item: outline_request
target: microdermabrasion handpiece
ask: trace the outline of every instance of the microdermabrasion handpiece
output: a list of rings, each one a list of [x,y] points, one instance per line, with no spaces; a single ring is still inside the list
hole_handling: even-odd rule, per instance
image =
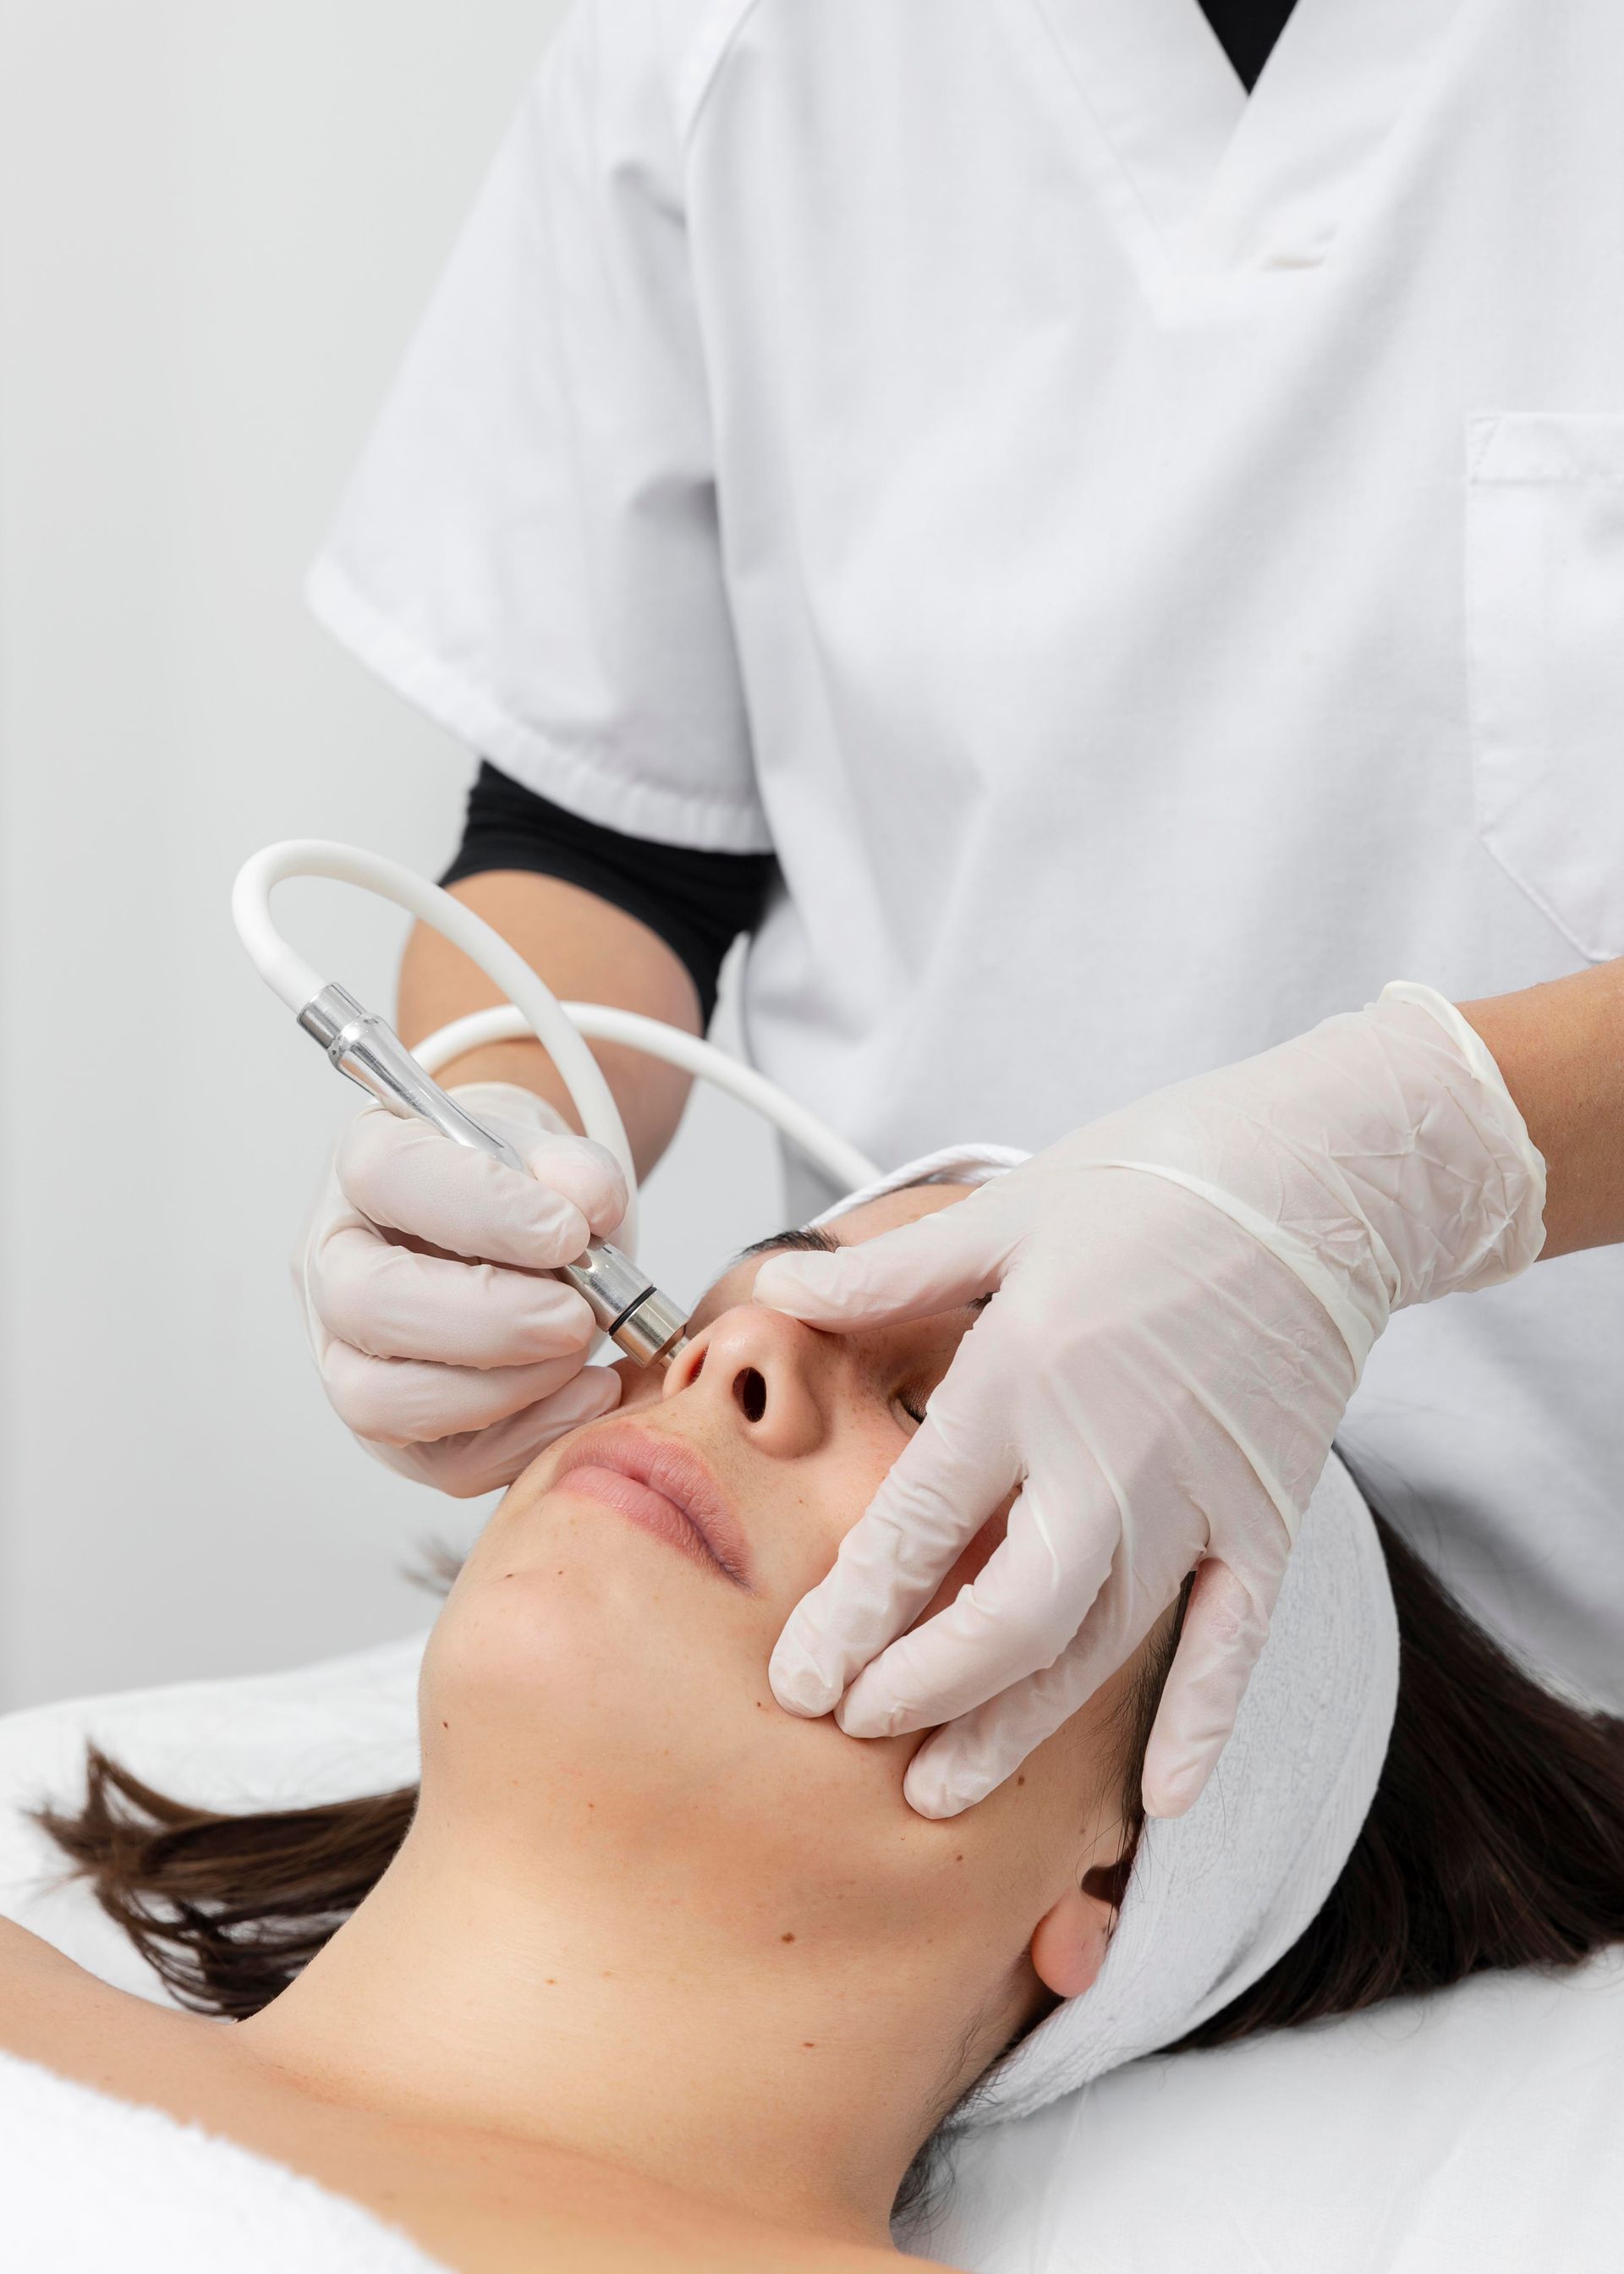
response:
[[[482,1150],[523,1174],[526,1167],[515,1149],[473,1119],[424,1071],[385,1020],[365,1009],[341,986],[328,983],[297,1013],[298,1024],[321,1045],[334,1065],[384,1106],[402,1118],[420,1118],[455,1141]],[[555,1270],[588,1301],[598,1324],[624,1353],[640,1364],[668,1366],[686,1346],[686,1316],[631,1259],[606,1242],[592,1241],[579,1259]]]

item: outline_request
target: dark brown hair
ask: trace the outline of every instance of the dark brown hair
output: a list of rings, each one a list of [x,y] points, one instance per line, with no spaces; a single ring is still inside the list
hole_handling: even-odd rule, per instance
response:
[[[1394,1731],[1372,1808],[1341,1877],[1309,1931],[1256,1984],[1182,2042],[1206,2047],[1372,2005],[1492,1969],[1569,1966],[1624,1934],[1624,1721],[1582,1710],[1545,1690],[1465,1615],[1413,1552],[1378,1519],[1398,1615],[1401,1682]],[[309,1807],[224,1815],[161,1795],[92,1744],[82,1805],[40,1808],[36,1817],[184,2007],[239,2020],[261,2009],[289,1983],[376,1884],[406,1834],[417,1800],[416,1788]],[[1139,1776],[1166,1663],[1134,1687],[1124,1732],[1124,1771],[1136,1810]]]

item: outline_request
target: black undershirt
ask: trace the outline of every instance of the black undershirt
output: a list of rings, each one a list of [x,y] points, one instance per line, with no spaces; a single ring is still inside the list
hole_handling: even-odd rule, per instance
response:
[[[1238,77],[1251,93],[1291,12],[1293,0],[1200,0],[1200,4]]]
[[[777,870],[772,855],[704,852],[640,839],[579,817],[483,762],[470,794],[462,842],[443,884],[502,869],[550,875],[584,888],[643,922],[669,945],[693,977],[706,1026],[714,1009],[719,967],[734,937],[757,928]],[[1242,84],[1251,92],[1291,11],[1293,0],[1199,0]]]
[[[462,842],[442,885],[493,870],[518,870],[549,875],[584,888],[643,922],[669,945],[694,978],[704,1026],[713,1013],[719,967],[734,937],[758,926],[778,867],[773,855],[709,852],[636,838],[583,818],[524,787],[487,763],[482,763],[470,794]]]

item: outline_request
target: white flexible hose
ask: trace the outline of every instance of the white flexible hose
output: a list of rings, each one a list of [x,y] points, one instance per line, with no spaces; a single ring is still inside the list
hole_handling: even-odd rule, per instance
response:
[[[275,885],[295,876],[322,877],[358,886],[389,900],[429,925],[467,954],[517,1008],[557,1067],[581,1116],[587,1134],[613,1152],[630,1182],[633,1178],[630,1151],[617,1106],[597,1061],[546,986],[514,948],[473,912],[434,885],[389,859],[327,840],[290,840],[267,847],[244,865],[233,886],[232,914],[244,945],[267,983],[297,1015],[326,983],[282,941],[270,917],[269,896]]]
[[[704,1040],[661,1021],[617,1007],[567,1000],[560,1007],[583,1036],[635,1048],[709,1081],[769,1121],[798,1149],[846,1191],[857,1190],[883,1174],[866,1156],[766,1077]],[[523,1012],[509,1005],[471,1013],[440,1029],[414,1048],[413,1055],[431,1075],[465,1053],[498,1043],[526,1038],[530,1031]]]
[[[622,1168],[632,1205],[617,1239],[628,1253],[634,1252],[636,1179],[625,1130],[612,1093],[585,1038],[625,1043],[710,1081],[758,1113],[847,1191],[868,1184],[881,1172],[861,1153],[777,1086],[707,1042],[657,1020],[611,1006],[575,1003],[562,1005],[523,958],[479,916],[440,888],[386,857],[329,840],[290,840],[269,846],[244,863],[233,885],[232,913],[240,938],[263,979],[296,1016],[328,983],[281,937],[271,917],[270,895],[276,885],[296,876],[346,883],[385,898],[434,930],[470,957],[509,1003],[455,1020],[419,1045],[413,1054],[430,1074],[473,1048],[533,1035],[553,1062],[575,1106],[586,1134],[608,1148]]]

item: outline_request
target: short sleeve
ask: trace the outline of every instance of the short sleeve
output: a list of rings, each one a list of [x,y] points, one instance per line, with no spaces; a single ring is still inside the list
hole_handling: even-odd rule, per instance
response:
[[[305,592],[318,620],[397,691],[517,780],[586,818],[630,833],[716,851],[763,852],[771,845],[756,787],[720,551],[709,399],[690,272],[678,138],[658,0],[576,0],[502,145],[370,435]]]

